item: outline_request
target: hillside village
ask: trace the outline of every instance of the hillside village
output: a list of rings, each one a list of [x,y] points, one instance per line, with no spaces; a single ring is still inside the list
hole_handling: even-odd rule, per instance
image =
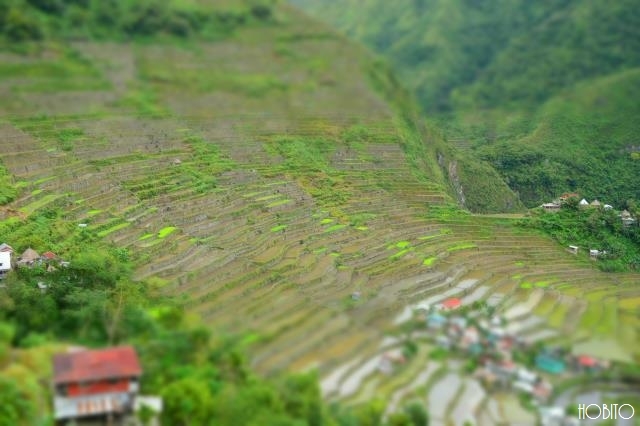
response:
[[[9,272],[15,268],[27,268],[42,267],[48,272],[53,272],[59,267],[68,267],[70,263],[57,255],[51,251],[47,251],[41,254],[29,247],[19,256],[15,257],[13,248],[7,242],[0,244],[0,280],[6,277]],[[40,283],[38,285],[41,289],[45,289],[44,284]]]
[[[539,207],[543,209],[544,211],[552,213],[557,212],[572,198],[576,200],[581,199],[577,203],[580,208],[585,209],[591,208],[596,209],[601,209],[609,211],[614,211],[620,218],[622,225],[626,227],[638,224],[638,219],[631,214],[628,210],[624,209],[621,211],[616,211],[612,205],[602,203],[596,199],[591,202],[588,201],[584,198],[580,198],[579,194],[575,193],[566,193],[550,202],[541,204]]]

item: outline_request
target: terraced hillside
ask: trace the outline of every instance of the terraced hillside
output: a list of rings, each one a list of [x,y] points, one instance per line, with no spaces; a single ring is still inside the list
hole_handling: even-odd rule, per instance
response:
[[[46,235],[34,235],[33,248],[61,253],[84,238],[103,238],[129,251],[136,261],[138,279],[184,299],[190,310],[199,313],[212,328],[248,334],[254,367],[266,374],[284,370],[319,369],[324,395],[358,403],[374,396],[389,396],[390,405],[418,395],[429,405],[435,418],[447,421],[444,406],[469,416],[497,402],[477,396],[477,383],[457,373],[456,363],[427,362],[426,348],[401,373],[389,378],[376,373],[379,356],[402,346],[397,328],[412,317],[411,305],[461,295],[464,305],[483,300],[522,324],[532,339],[606,340],[620,346],[619,358],[638,362],[640,333],[638,275],[607,275],[596,271],[587,259],[577,259],[548,239],[515,227],[512,220],[472,215],[454,208],[437,159],[437,140],[410,122],[405,106],[389,95],[398,89],[386,71],[340,37],[284,8],[280,25],[258,30],[248,28],[220,42],[183,45],[77,43],[67,47],[52,45],[34,56],[2,53],[0,159],[10,175],[16,198],[1,209],[8,235],[25,230],[24,224],[48,223],[58,239],[49,242]],[[445,405],[432,395],[447,395]]]

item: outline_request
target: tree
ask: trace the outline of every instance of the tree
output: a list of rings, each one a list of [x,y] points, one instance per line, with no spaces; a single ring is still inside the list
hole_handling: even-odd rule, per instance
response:
[[[404,410],[408,415],[411,419],[413,426],[429,426],[429,417],[427,412],[424,407],[424,404],[419,401],[409,402],[406,406],[405,404]]]
[[[11,378],[0,375],[0,425],[27,425],[32,424],[34,413],[38,411],[31,400],[25,397],[21,391],[17,383]]]
[[[413,424],[409,415],[403,412],[398,412],[390,415],[387,422],[389,426],[412,426]]]
[[[42,31],[37,22],[29,16],[24,14],[23,12],[16,8],[11,8],[4,19],[4,32],[10,40],[14,41],[37,40],[41,39],[43,35]]]
[[[164,405],[162,416],[162,424],[181,426],[189,426],[208,425],[214,404],[212,395],[207,385],[198,379],[192,378],[186,378],[173,383],[163,389],[162,394]]]

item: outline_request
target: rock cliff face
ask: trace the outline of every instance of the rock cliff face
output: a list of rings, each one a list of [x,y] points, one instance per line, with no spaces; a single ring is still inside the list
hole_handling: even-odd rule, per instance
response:
[[[457,169],[458,167],[458,163],[455,159],[449,163],[448,169],[448,173],[449,179],[453,186],[459,202],[462,206],[466,207],[466,201],[463,188],[459,178]]]

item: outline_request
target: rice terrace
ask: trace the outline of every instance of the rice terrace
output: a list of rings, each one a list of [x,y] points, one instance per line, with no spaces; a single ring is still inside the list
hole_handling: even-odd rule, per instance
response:
[[[596,404],[621,394],[640,409],[638,384],[615,379],[618,371],[637,369],[640,362],[640,273],[633,271],[611,273],[600,270],[585,246],[576,255],[540,230],[526,225],[532,216],[523,209],[513,214],[475,214],[461,207],[450,172],[456,159],[438,132],[422,123],[411,99],[385,65],[337,33],[284,5],[279,5],[279,24],[242,27],[232,37],[210,42],[93,42],[48,43],[27,52],[0,51],[0,181],[9,195],[0,208],[0,239],[20,252],[28,248],[65,255],[81,251],[84,243],[112,245],[131,258],[135,283],[176,300],[214,332],[243,336],[250,367],[264,378],[286,372],[316,371],[323,400],[351,406],[370,404],[387,418],[409,401],[421,401],[434,425],[535,425],[544,414],[535,405],[570,407],[581,395],[594,392]],[[460,346],[455,339],[490,340],[492,331],[510,339],[513,368],[535,371],[553,390],[538,399],[535,391],[500,383],[500,372],[481,369],[481,346]],[[585,373],[567,359],[597,359],[598,371]],[[547,359],[562,360],[563,373],[535,370]],[[457,324],[459,336],[448,331]]]

